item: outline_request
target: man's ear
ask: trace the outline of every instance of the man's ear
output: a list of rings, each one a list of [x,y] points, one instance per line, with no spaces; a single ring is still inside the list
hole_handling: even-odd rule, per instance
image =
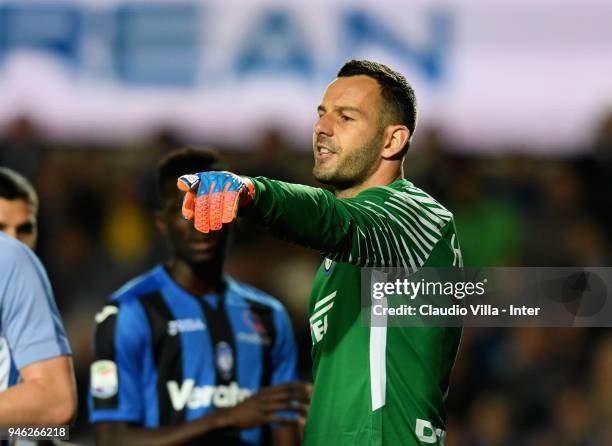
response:
[[[160,210],[156,210],[154,216],[155,214],[155,225],[159,233],[164,236],[167,235],[167,224],[164,218],[164,213]]]
[[[404,155],[406,144],[408,143],[410,136],[410,131],[405,125],[390,125],[385,128],[383,137],[384,144],[382,152],[382,157],[385,159],[399,159]]]

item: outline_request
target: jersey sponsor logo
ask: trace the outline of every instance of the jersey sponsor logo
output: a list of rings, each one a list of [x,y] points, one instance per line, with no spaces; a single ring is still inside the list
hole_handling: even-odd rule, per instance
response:
[[[171,320],[167,322],[168,334],[173,337],[179,333],[186,332],[202,331],[206,330],[206,326],[202,320],[197,318],[193,318],[189,319]]]
[[[95,398],[106,399],[110,398],[117,394],[118,390],[118,382],[117,367],[114,361],[106,360],[99,360],[92,363],[90,370],[90,384],[92,396]]]
[[[326,333],[328,325],[328,313],[334,305],[334,298],[337,292],[337,290],[315,303],[314,313],[309,319],[311,330],[311,335],[313,344],[320,342],[322,340]]]
[[[430,421],[417,418],[416,421],[415,432],[417,437],[422,443],[429,444],[435,444],[439,446],[444,446],[446,434],[444,430],[438,428],[434,428],[433,424]]]
[[[102,308],[102,310],[95,315],[95,322],[99,324],[106,320],[109,316],[114,315],[118,313],[118,307],[117,307],[113,305],[107,305]]]
[[[215,361],[217,369],[223,379],[227,379],[231,377],[233,369],[234,361],[233,355],[233,351],[231,347],[228,343],[222,341],[216,344],[215,351]]]
[[[187,379],[180,384],[175,381],[167,381],[167,387],[173,408],[177,411],[181,411],[186,407],[190,409],[195,409],[213,406],[220,408],[232,407],[240,403],[253,394],[252,390],[245,388],[240,388],[234,380],[227,386],[222,385],[218,386],[207,385],[201,386],[195,386],[195,381],[192,379]]]
[[[329,276],[331,274],[333,267],[333,260],[329,259],[330,258],[325,258],[323,263],[324,273]]]

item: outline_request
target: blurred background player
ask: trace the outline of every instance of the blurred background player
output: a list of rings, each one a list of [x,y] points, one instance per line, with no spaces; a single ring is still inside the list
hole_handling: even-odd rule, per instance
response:
[[[160,200],[156,220],[159,231],[168,241],[172,256],[166,263],[131,281],[113,295],[109,303],[96,316],[97,327],[94,341],[95,361],[91,366],[90,421],[95,424],[97,444],[131,444],[163,445],[192,443],[203,444],[268,444],[291,445],[300,443],[298,419],[305,414],[309,391],[307,384],[293,383],[297,378],[296,365],[297,353],[289,318],[280,303],[262,292],[234,280],[223,273],[229,229],[208,234],[199,233],[180,214],[180,195],[176,189],[176,178],[183,173],[217,169],[220,163],[214,151],[182,149],[168,153],[158,164],[158,187]]]
[[[5,426],[13,424],[69,424],[76,413],[76,389],[70,349],[45,270],[32,251],[13,239],[18,239],[30,248],[35,248],[37,231],[36,222],[38,199],[33,187],[25,178],[10,169],[0,168],[0,232],[0,296],[0,425]]]
[[[37,224],[38,198],[33,186],[29,183],[27,179],[13,170],[4,167],[0,167],[0,230],[6,234],[23,242],[31,249],[35,249],[37,240],[38,231]]]
[[[402,164],[416,126],[417,106],[414,92],[403,75],[382,64],[365,60],[352,60],[342,66],[335,80],[329,85],[318,108],[319,118],[314,127],[313,140],[314,163],[313,174],[318,181],[331,187],[334,193],[322,189],[276,181],[261,177],[252,179],[239,177],[228,172],[209,172],[181,177],[178,186],[187,191],[184,204],[184,217],[194,220],[194,226],[204,232],[219,230],[234,218],[239,204],[246,206],[247,214],[264,223],[277,236],[320,251],[326,256],[315,277],[308,308],[313,347],[312,351],[314,389],[303,443],[311,445],[331,444],[342,445],[362,444],[397,445],[444,444],[446,424],[445,402],[452,368],[459,348],[461,329],[450,327],[388,328],[384,326],[364,326],[361,319],[361,267],[398,267],[412,274],[423,267],[461,267],[463,263],[452,214],[433,198],[404,178]]]

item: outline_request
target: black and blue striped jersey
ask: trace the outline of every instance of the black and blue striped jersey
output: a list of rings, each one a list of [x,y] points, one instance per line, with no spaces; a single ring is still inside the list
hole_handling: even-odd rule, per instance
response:
[[[234,406],[263,387],[296,380],[297,350],[290,322],[285,309],[278,301],[262,292],[226,276],[224,295],[210,294],[196,297],[177,285],[161,265],[131,281],[112,295],[109,301],[96,316],[96,331],[94,337],[95,360],[91,366],[89,400],[91,423],[121,421],[148,427],[175,425],[198,418],[217,408]],[[242,444],[261,444],[265,433],[262,427],[239,431],[224,430],[222,436]]]

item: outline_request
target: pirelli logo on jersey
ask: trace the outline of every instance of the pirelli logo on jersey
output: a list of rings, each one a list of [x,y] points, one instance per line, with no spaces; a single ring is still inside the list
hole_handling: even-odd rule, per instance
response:
[[[311,335],[313,344],[320,342],[323,338],[327,330],[328,324],[328,313],[332,308],[334,304],[334,299],[338,291],[333,292],[315,303],[313,315],[309,319],[311,331]]]

